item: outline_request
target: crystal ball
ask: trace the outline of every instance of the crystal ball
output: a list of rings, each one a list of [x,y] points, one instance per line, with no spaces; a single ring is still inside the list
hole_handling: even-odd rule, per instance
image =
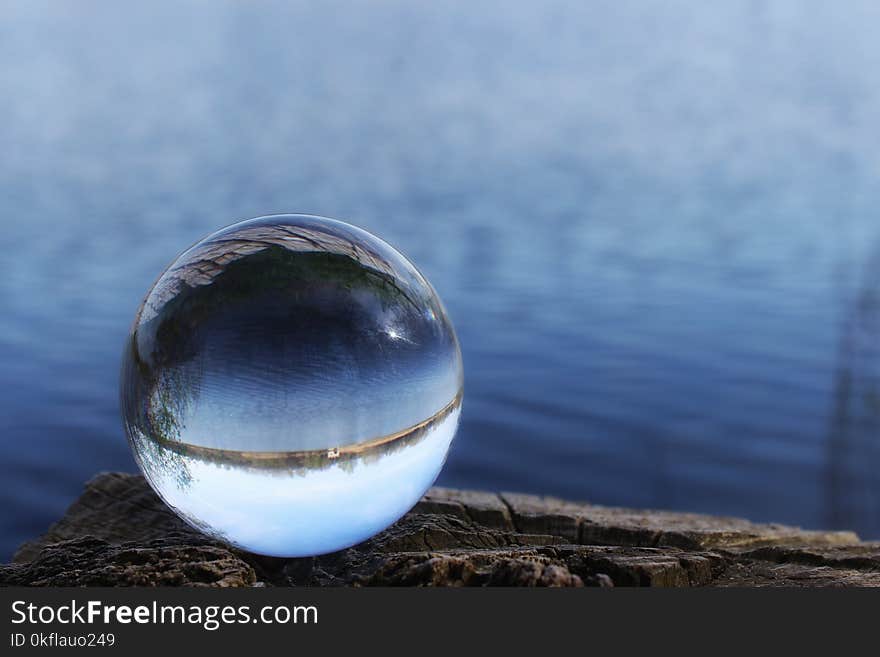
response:
[[[239,222],[205,237],[173,261],[154,283],[138,309],[124,349],[121,379],[121,407],[128,440],[140,469],[157,494],[187,523],[208,535],[255,553],[292,557],[332,552],[361,542],[392,524],[411,508],[434,482],[444,463],[459,420],[463,381],[462,361],[456,334],[437,293],[413,264],[391,246],[366,231],[340,221],[307,215],[276,215]]]

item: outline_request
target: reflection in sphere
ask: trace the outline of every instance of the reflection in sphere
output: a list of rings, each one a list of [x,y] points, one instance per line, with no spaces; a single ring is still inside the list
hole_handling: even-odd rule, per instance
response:
[[[457,426],[462,395],[462,363],[456,336],[437,294],[414,266],[392,247],[361,229],[335,220],[303,215],[278,215],[243,221],[212,234],[179,256],[155,282],[138,311],[123,356],[121,396],[125,428],[138,464],[154,489],[182,518],[205,533],[251,551],[280,556],[313,555],[337,550],[364,540],[397,520],[421,497],[440,472]]]

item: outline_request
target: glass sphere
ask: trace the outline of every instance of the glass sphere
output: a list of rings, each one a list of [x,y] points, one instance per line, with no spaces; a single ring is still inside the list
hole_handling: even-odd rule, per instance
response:
[[[276,215],[236,223],[205,238],[179,256],[158,278],[139,307],[124,351],[121,380],[121,405],[127,437],[144,476],[161,498],[189,524],[211,536],[253,552],[278,556],[304,556],[330,552],[358,543],[392,524],[415,504],[439,475],[459,420],[463,379],[462,361],[456,335],[437,294],[412,263],[386,243],[366,231],[336,220],[306,215]]]

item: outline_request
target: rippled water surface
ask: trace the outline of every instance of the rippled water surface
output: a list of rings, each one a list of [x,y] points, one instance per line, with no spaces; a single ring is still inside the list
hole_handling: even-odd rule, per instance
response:
[[[3,556],[58,517],[88,477],[98,470],[135,468],[118,419],[118,369],[123,343],[140,298],[176,253],[226,222],[276,212],[308,212],[346,219],[381,236],[413,260],[441,294],[461,340],[467,378],[459,430],[441,484],[546,493],[601,503],[705,511],[815,526],[852,527],[871,539],[880,537],[880,413],[877,336],[880,326],[880,42],[876,38],[880,7],[866,0],[839,7],[819,2],[550,2],[235,3],[8,3],[0,11],[0,383],[0,537]]]

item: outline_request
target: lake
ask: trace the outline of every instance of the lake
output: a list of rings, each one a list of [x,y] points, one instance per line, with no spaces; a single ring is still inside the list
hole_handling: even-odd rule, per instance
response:
[[[160,270],[193,241],[235,220],[282,211],[343,218],[383,237],[415,262],[439,291],[457,328],[466,365],[461,427],[439,484],[548,494],[603,504],[697,511],[819,527],[856,529],[864,538],[880,538],[880,44],[876,36],[880,5],[866,1],[839,6],[816,2],[369,2],[231,2],[7,3],[0,11],[0,386],[0,558],[58,518],[89,477],[101,470],[136,470],[118,418],[118,374],[123,342],[139,302]]]

